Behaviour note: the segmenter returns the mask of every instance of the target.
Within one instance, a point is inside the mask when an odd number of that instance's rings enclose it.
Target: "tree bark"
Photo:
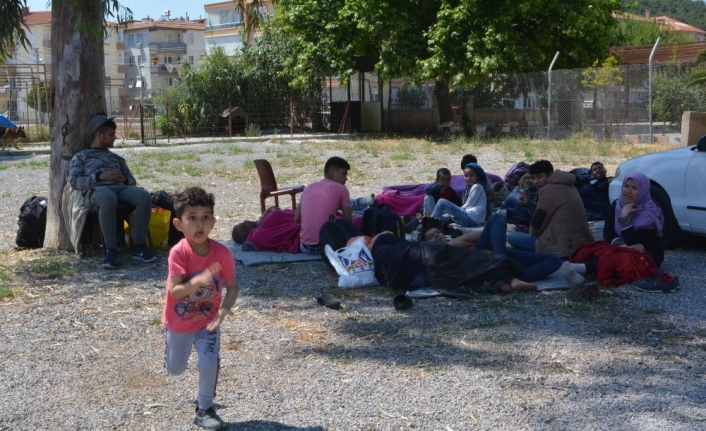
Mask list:
[[[453,121],[453,115],[449,90],[448,79],[438,80],[437,79],[435,88],[436,88],[435,92],[437,100],[440,120],[440,123],[449,122]]]
[[[103,0],[84,0],[80,2],[72,0],[54,0],[52,10],[52,95],[53,107],[51,117],[51,145],[49,187],[49,196],[45,242],[45,248],[69,250],[71,246],[61,208],[63,187],[66,183],[69,172],[70,162],[74,154],[90,146],[91,137],[88,128],[90,118],[93,114],[106,111],[104,91],[104,77],[105,73],[103,37]]]

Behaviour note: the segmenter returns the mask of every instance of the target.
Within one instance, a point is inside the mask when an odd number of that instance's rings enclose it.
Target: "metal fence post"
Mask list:
[[[654,143],[653,132],[652,104],[653,80],[653,76],[652,72],[653,68],[653,58],[660,42],[661,37],[658,37],[656,42],[651,52],[649,59],[649,121],[650,143]]]
[[[559,51],[557,51],[550,65],[548,72],[548,109],[547,113],[548,123],[547,134],[547,138],[551,138],[551,109],[552,87],[552,70],[555,63],[559,55]]]

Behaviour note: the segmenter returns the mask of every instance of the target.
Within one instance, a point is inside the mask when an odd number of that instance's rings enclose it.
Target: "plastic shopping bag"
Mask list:
[[[338,288],[351,288],[373,286],[380,285],[375,278],[374,264],[371,253],[365,245],[365,237],[360,237],[348,246],[335,251],[328,245],[325,246],[325,253],[330,262],[339,275]]]

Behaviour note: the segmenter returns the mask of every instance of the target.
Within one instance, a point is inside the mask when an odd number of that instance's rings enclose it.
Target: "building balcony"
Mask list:
[[[243,27],[244,23],[241,21],[242,22],[222,23],[224,24],[212,25],[206,25],[206,31],[213,31],[226,29]]]
[[[168,64],[162,64],[154,65],[150,67],[150,74],[155,75],[177,75],[178,71],[181,67],[181,65],[177,63],[170,63]]]
[[[157,43],[150,43],[149,48],[151,52],[157,52],[185,54],[188,46],[184,43],[162,42]]]

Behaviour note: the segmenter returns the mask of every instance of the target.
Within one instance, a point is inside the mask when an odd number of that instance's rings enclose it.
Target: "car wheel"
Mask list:
[[[653,200],[660,208],[664,218],[663,237],[665,248],[670,247],[673,243],[677,233],[678,226],[671,205],[671,200],[666,192],[659,186],[655,184],[651,184],[650,193]]]

